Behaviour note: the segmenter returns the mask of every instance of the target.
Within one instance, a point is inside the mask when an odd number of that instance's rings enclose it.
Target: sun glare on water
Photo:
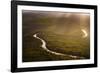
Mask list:
[[[86,30],[82,29],[80,30],[82,31],[84,35],[81,37],[85,38],[89,35],[87,34]]]

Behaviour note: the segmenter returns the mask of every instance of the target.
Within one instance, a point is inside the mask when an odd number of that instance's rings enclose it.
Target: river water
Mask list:
[[[34,34],[33,37],[40,40],[42,43],[41,47],[46,51],[55,55],[68,56],[75,59],[75,58],[79,58],[84,59],[84,57],[81,57],[72,55],[64,54],[56,52],[49,50],[46,46],[46,44],[45,40],[44,40],[41,38],[36,35],[38,34]]]

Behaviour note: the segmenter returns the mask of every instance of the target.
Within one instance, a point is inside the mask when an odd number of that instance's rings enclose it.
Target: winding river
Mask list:
[[[33,37],[40,40],[42,43],[41,47],[46,51],[55,55],[68,56],[75,59],[75,58],[79,58],[83,59],[84,57],[75,56],[71,55],[65,54],[60,53],[49,50],[46,46],[46,42],[44,40],[37,36],[37,34],[34,34]]]

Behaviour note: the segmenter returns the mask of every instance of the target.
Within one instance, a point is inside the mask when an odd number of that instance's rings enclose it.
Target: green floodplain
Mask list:
[[[71,13],[69,16],[68,13],[64,13],[60,14],[59,12],[47,12],[35,11],[31,11],[23,10],[23,17],[22,15],[23,21],[23,38],[22,42],[23,46],[22,52],[23,56],[22,58],[23,62],[29,62],[46,61],[50,61],[67,60],[76,60],[89,59],[90,57],[90,48],[89,25],[89,16],[85,15],[85,20],[80,16],[77,15],[77,13]],[[45,41],[47,45],[45,46],[50,50],[59,53],[65,54],[67,56],[56,55],[48,52],[41,47],[42,43],[39,39],[34,38],[33,35],[36,34],[37,32],[37,36],[41,38]],[[84,35],[81,31],[81,28],[83,28],[87,31],[88,35],[86,38],[81,37]],[[78,56],[77,58],[73,58],[68,56],[69,55]],[[80,57],[85,57],[81,59]]]

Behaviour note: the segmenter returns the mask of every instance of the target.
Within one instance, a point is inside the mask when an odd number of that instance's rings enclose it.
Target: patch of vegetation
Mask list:
[[[60,53],[67,54],[65,55],[67,56],[55,55],[53,54],[48,52],[41,47],[42,42],[39,40],[33,37],[32,34],[31,34],[22,38],[24,39],[23,42],[23,62],[39,61],[49,61],[64,60],[73,60],[75,59],[68,56],[67,55],[72,55],[81,57],[85,57],[85,59],[89,59],[90,55],[89,43],[87,39],[78,38],[70,37],[65,37],[61,35],[54,34],[50,32],[43,32],[37,35],[39,36],[39,37],[43,39],[47,42],[47,48],[52,51],[54,51]],[[78,59],[77,57],[76,59]]]
[[[47,43],[48,50],[49,49],[53,51],[55,51],[61,53],[72,55],[80,56],[81,57],[85,57],[87,59],[91,58],[90,57],[90,46],[89,39],[88,38],[84,38],[71,36],[65,36],[56,34],[49,32],[43,32],[43,34],[38,35],[43,38]]]

